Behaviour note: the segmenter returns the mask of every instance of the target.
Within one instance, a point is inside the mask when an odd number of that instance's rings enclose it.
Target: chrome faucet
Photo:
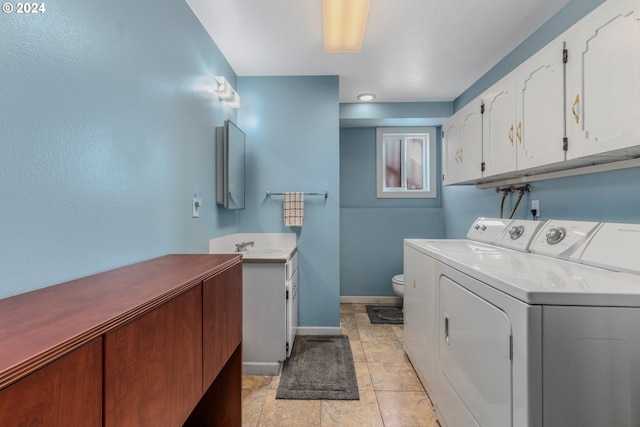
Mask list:
[[[254,246],[254,242],[252,241],[248,241],[250,242],[243,242],[235,244],[236,248],[236,252],[246,251],[247,246]]]

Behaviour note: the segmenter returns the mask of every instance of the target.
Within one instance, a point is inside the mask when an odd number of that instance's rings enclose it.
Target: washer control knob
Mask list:
[[[488,228],[487,227],[484,223],[481,227],[481,230],[484,231]]]
[[[480,229],[480,225],[478,224],[476,224],[474,228],[476,230]]]
[[[559,227],[557,228],[552,228],[547,231],[546,236],[547,242],[549,245],[553,245],[557,244],[563,240],[565,238],[566,234],[566,229],[563,227]]]
[[[522,224],[517,226],[513,226],[509,231],[509,235],[511,240],[516,240],[522,236],[524,232],[525,228]]]

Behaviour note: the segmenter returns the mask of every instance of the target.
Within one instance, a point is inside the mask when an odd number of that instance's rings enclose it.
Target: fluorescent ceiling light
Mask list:
[[[336,53],[359,52],[361,48],[369,10],[370,0],[323,0],[323,21],[324,43],[324,51],[328,53]]]

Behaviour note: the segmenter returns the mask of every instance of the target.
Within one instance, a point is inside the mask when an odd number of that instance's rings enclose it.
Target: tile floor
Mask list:
[[[340,304],[342,333],[349,336],[358,380],[360,401],[314,400],[275,400],[280,376],[243,376],[243,426],[258,427],[327,427],[331,426],[350,427],[438,427],[432,404],[402,348],[403,325],[371,325],[364,304]]]

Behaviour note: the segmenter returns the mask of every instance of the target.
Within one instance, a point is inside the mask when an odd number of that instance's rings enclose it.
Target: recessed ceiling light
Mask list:
[[[357,96],[357,99],[360,101],[366,101],[364,102],[373,101],[376,97],[376,95],[371,93],[365,93]]]

